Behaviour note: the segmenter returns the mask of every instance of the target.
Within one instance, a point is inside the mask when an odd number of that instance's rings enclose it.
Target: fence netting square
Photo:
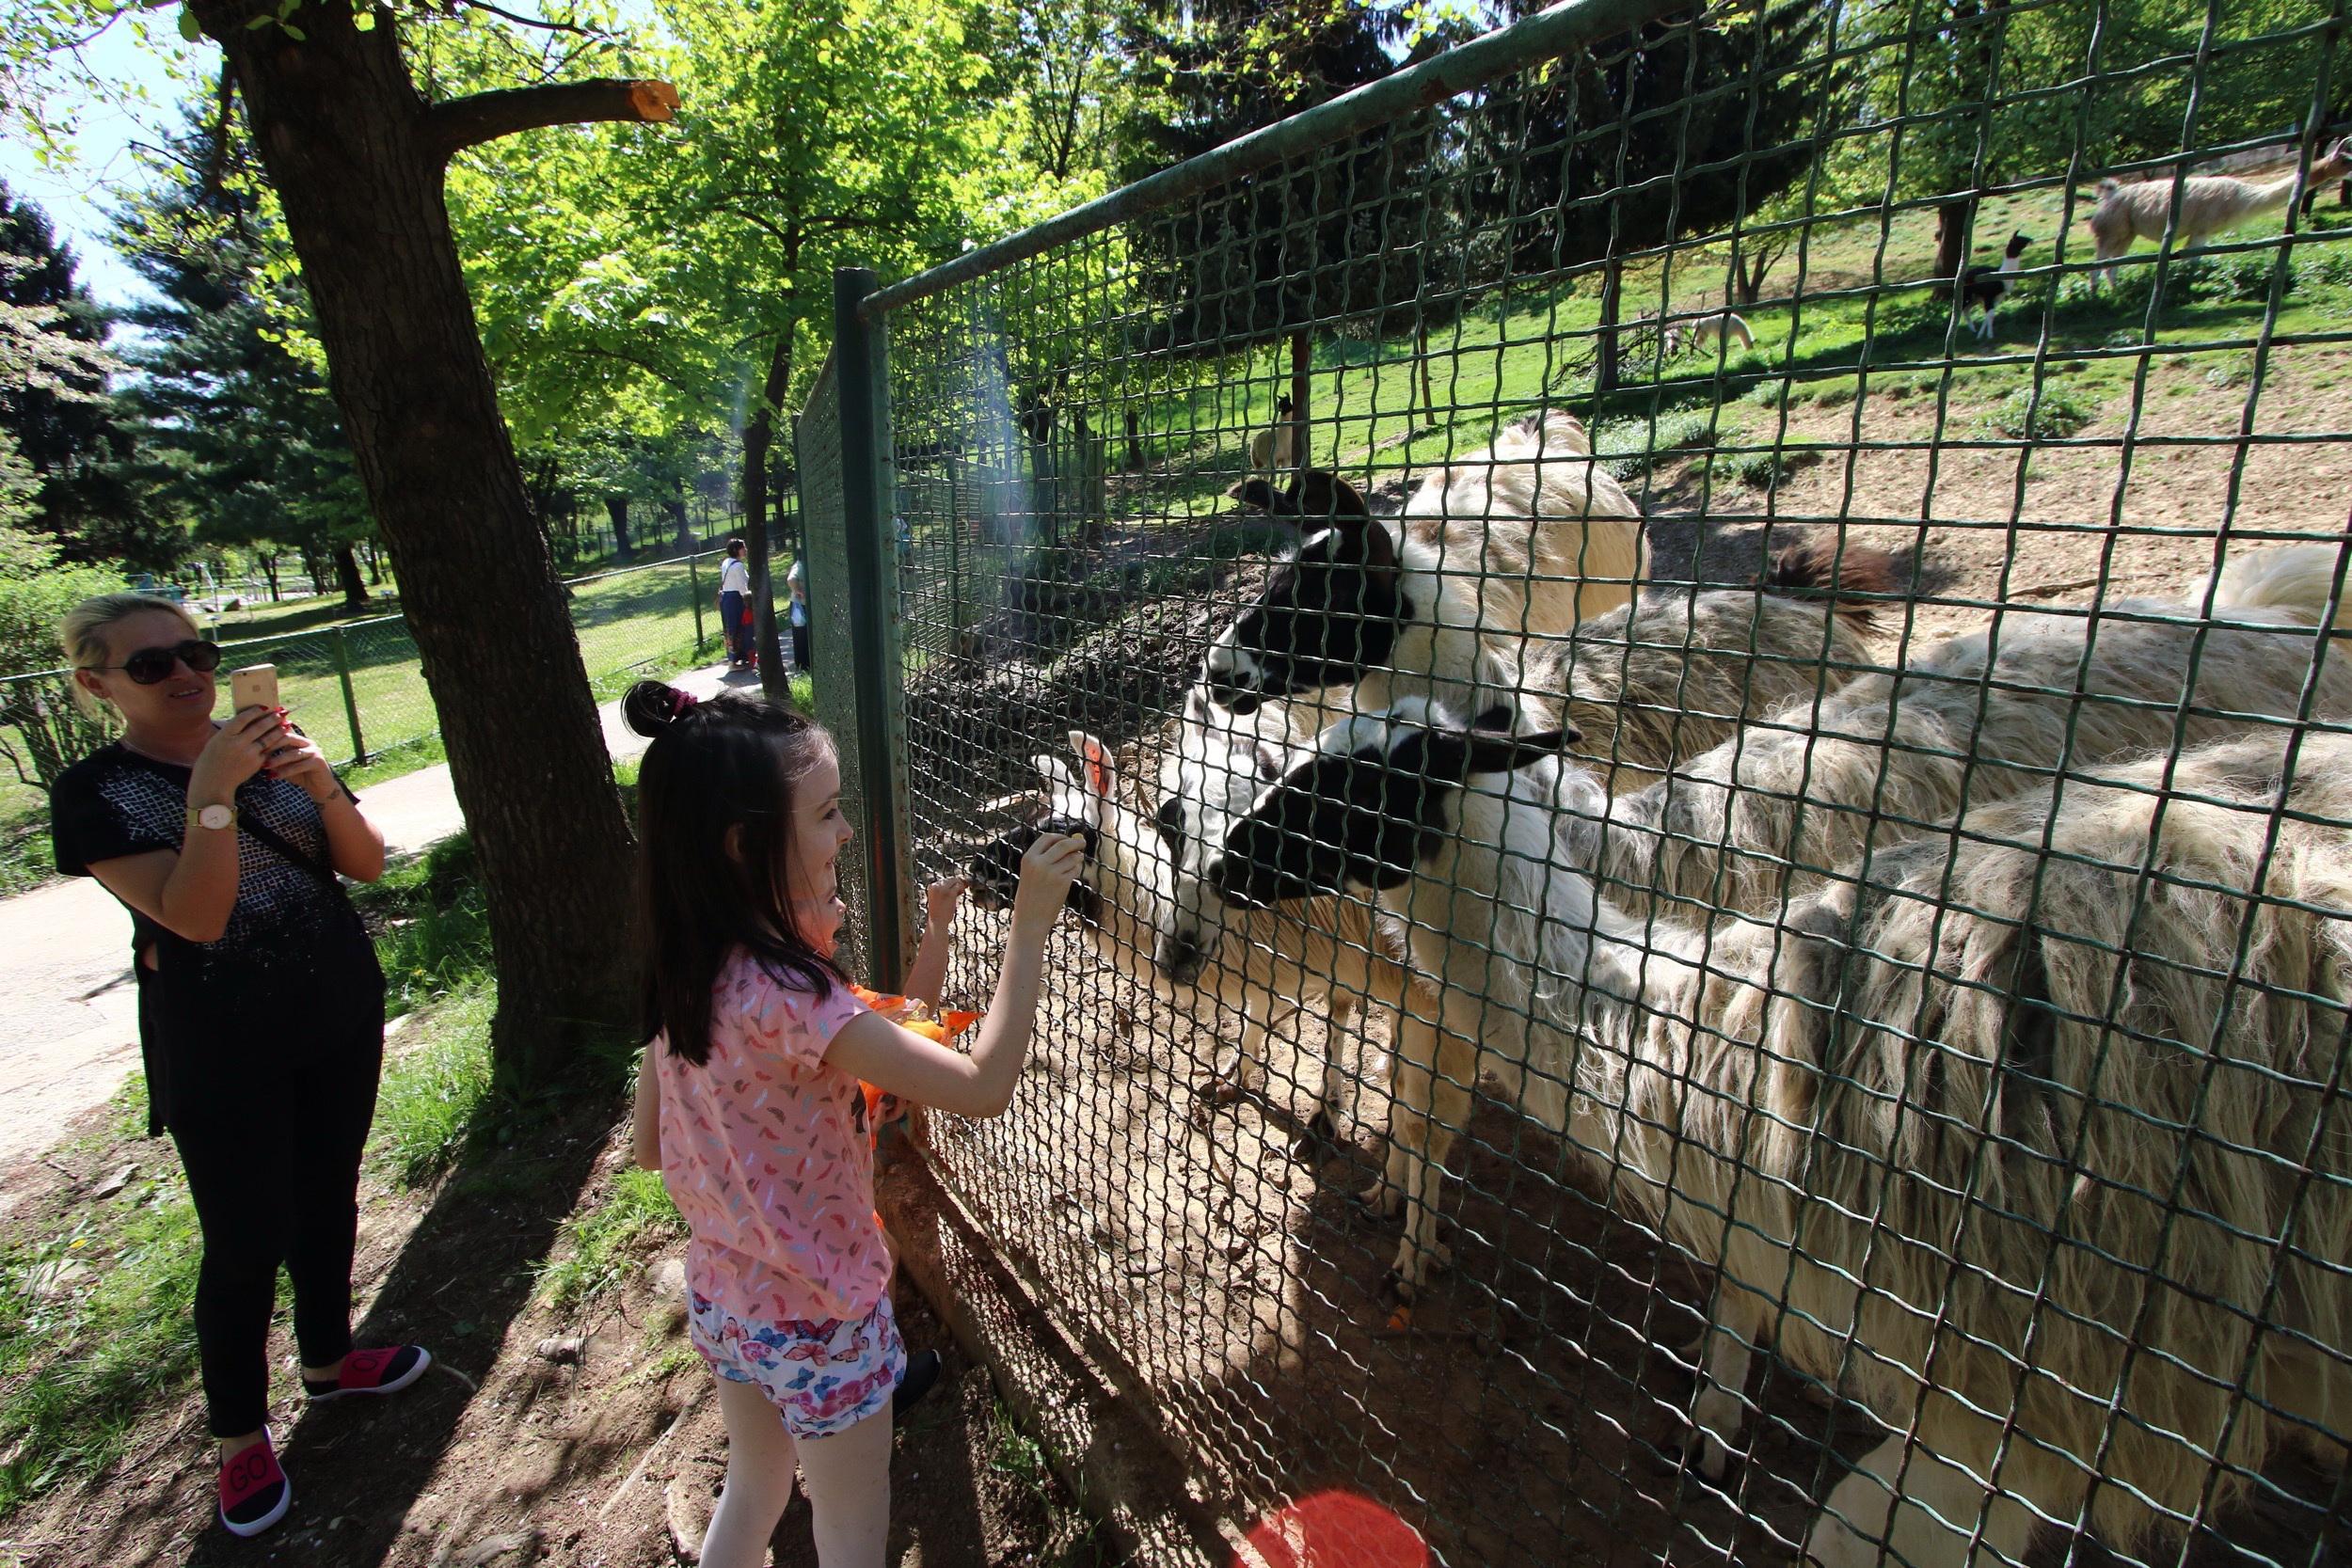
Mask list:
[[[1593,4],[1523,23],[1531,45],[1472,87],[1126,209],[1120,220],[888,308],[885,517],[896,532],[897,704],[903,805],[918,875],[971,871],[1000,908],[1011,849],[1047,825],[1083,829],[1092,853],[1056,941],[1035,1064],[1006,1117],[934,1128],[930,1160],[1059,1323],[1147,1397],[1228,1518],[1336,1487],[1394,1509],[1445,1562],[2314,1562],[2341,1549],[2352,1378],[2352,1137],[2340,1099],[2352,975],[2352,668],[2333,643],[2352,492],[2352,266],[2342,8],[2013,2],[1725,8],[1645,21]],[[958,951],[950,998],[985,1001],[1004,927],[982,912]]]

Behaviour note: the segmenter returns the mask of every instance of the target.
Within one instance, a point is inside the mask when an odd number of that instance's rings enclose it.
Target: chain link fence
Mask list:
[[[874,984],[898,979],[923,877],[968,867],[993,903],[1021,846],[1046,826],[1087,834],[1089,870],[1057,939],[1036,1060],[1008,1116],[933,1131],[927,1164],[1054,1325],[1168,1436],[1190,1490],[1235,1530],[1311,1494],[1350,1492],[1404,1520],[1440,1562],[2318,1563],[2342,1551],[2352,1392],[2352,1151],[2340,1098],[2352,977],[2352,673],[2334,645],[2352,483],[2352,232],[2328,119],[2350,68],[2334,8],[1851,4],[1708,10],[1575,0],[896,287],[845,276],[835,360],[803,416],[799,457],[828,641],[859,668],[823,695],[873,840],[858,888]],[[1003,927],[980,915],[958,951],[950,1000],[984,1000]]]
[[[338,768],[373,765],[388,774],[437,760],[437,717],[405,620],[396,614],[271,637],[222,639],[224,670],[262,662],[277,666],[282,701]],[[570,579],[564,585],[584,664],[600,696],[611,696],[637,675],[691,664],[723,649],[717,605],[719,551]],[[107,730],[73,706],[70,672],[57,670],[0,679],[0,831],[7,832],[12,859],[36,853],[26,841],[43,832],[46,785],[63,767],[108,739]]]

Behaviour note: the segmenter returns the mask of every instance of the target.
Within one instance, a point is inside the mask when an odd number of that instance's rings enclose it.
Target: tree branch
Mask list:
[[[469,147],[531,129],[592,121],[668,122],[678,105],[677,90],[667,82],[646,79],[602,79],[483,92],[434,104],[424,112],[427,142],[442,159]]]

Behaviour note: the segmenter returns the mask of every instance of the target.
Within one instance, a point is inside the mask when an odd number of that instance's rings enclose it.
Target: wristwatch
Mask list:
[[[191,828],[200,827],[209,830],[219,831],[230,829],[238,820],[236,812],[231,805],[214,803],[200,807],[189,806],[186,816],[187,826]]]

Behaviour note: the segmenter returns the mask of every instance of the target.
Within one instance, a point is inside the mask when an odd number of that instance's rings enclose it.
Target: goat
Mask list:
[[[2124,599],[2073,612],[2009,613],[1987,630],[1950,639],[1896,670],[1864,673],[1823,696],[1800,698],[1641,791],[1613,796],[1602,817],[1579,824],[1579,863],[1625,898],[1761,912],[1828,870],[1854,863],[1872,841],[1947,822],[1964,807],[2035,788],[2050,773],[2142,751],[2219,738],[2266,716],[2293,717],[2309,680],[2314,715],[2352,718],[2352,658],[2315,659],[2338,576],[2338,546],[2309,545],[2236,554],[2210,582],[2176,599]]]
[[[1324,1008],[1330,1025],[1312,1131],[1327,1134],[1342,1125],[1346,1072],[1339,1051],[1361,1003],[1398,1006],[1410,984],[1402,933],[1359,900],[1330,899],[1236,914],[1205,942],[1182,911],[1198,909],[1199,860],[1221,846],[1225,825],[1314,731],[1295,729],[1287,707],[1276,704],[1248,723],[1211,709],[1196,693],[1184,715],[1164,731],[1156,798],[1145,797],[1124,778],[1109,747],[1091,734],[1070,732],[1071,759],[1042,754],[1033,760],[1046,790],[1040,822],[1008,832],[979,851],[969,871],[983,904],[1009,904],[1020,855],[1042,831],[1080,831],[1088,843],[1087,866],[1070,897],[1099,956],[1167,999],[1205,1018],[1223,1006],[1242,1015],[1238,1056],[1215,1067],[1210,1088],[1221,1100],[1263,1085],[1269,1040],[1292,1029],[1305,1007]]]
[[[2256,182],[2227,176],[2192,176],[2181,180],[2178,205],[2174,202],[2172,179],[2160,177],[2124,185],[2112,178],[2099,182],[2095,206],[2086,220],[2095,242],[2092,277],[2113,282],[2117,261],[2138,238],[2163,243],[2169,228],[2185,247],[2198,247],[2214,235],[2293,202],[2307,182],[2291,169],[2272,181]],[[2344,137],[2309,167],[2308,183],[2312,188],[2352,172],[2352,137]]]
[[[2085,1518],[2120,1548],[2203,1513],[2290,1437],[2330,1449],[2352,1406],[2352,1166],[2328,1110],[2352,990],[2352,739],[2272,734],[2118,768],[2112,787],[2072,784],[1970,814],[1958,833],[1910,841],[1765,924],[1734,917],[1710,928],[1631,916],[1575,870],[1568,824],[1598,801],[1598,784],[1556,751],[1564,736],[1462,730],[1412,698],[1335,726],[1236,822],[1216,873],[1232,895],[1267,900],[1352,888],[1407,919],[1416,962],[1441,979],[1438,1111],[1462,1113],[1476,1069],[1611,1171],[1615,1196],[1720,1276],[1717,1333],[1743,1375],[1750,1338],[1863,1401],[1893,1433],[1832,1491],[1805,1548],[1825,1568],[1902,1560],[1919,1568],[2023,1560],[2036,1518]],[[1693,1420],[1714,1436],[1722,1404]]]
[[[1980,341],[1993,341],[1995,307],[2010,287],[2010,277],[2019,269],[2025,250],[2033,243],[2022,230],[2012,233],[2000,264],[1979,263],[1964,268],[1961,291],[1967,304],[1982,313],[1976,332]]]
[[[1279,472],[1295,467],[1296,426],[1293,419],[1295,404],[1287,395],[1278,398],[1278,423],[1252,436],[1249,447],[1250,469],[1257,473]]]
[[[1303,477],[1293,501],[1322,499],[1327,510],[1302,513],[1311,531],[1293,557],[1278,567],[1262,595],[1213,641],[1202,676],[1212,698],[1245,713],[1265,699],[1354,685],[1359,706],[1377,706],[1403,690],[1438,691],[1466,705],[1496,683],[1489,655],[1565,634],[1579,622],[1629,601],[1646,564],[1640,509],[1591,455],[1590,438],[1571,415],[1554,410],[1534,423],[1510,429],[1487,450],[1435,472],[1420,483],[1395,524],[1374,518],[1354,487],[1328,473]]]
[[[1687,351],[1699,352],[1721,341],[1735,341],[1740,349],[1753,351],[1755,344],[1754,333],[1745,320],[1729,309],[1679,321],[1664,329],[1661,339],[1661,358],[1672,359]]]

